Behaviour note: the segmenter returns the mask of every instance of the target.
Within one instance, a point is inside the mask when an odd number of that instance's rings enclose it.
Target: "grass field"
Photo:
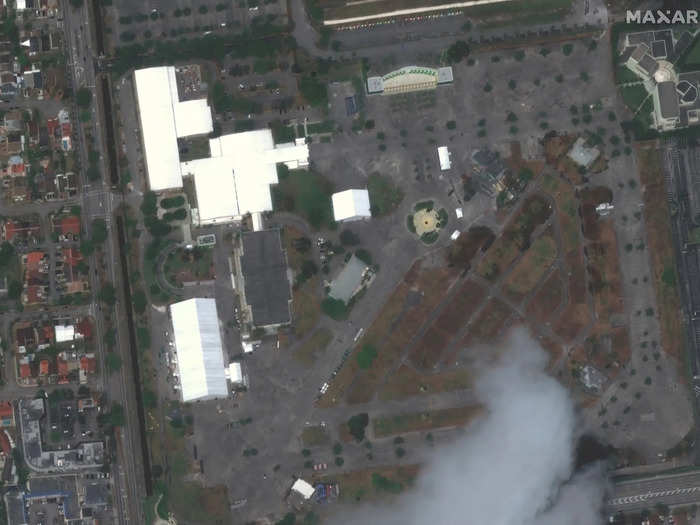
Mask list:
[[[690,49],[686,55],[683,60],[682,69],[684,71],[690,71],[700,69],[700,38],[696,38]]]
[[[423,394],[432,394],[449,391],[466,389],[472,386],[472,374],[465,368],[453,369],[431,374],[420,374],[407,365],[402,365],[387,381],[379,393],[380,400],[398,400]]]
[[[666,200],[658,196],[665,195],[664,180],[660,153],[657,149],[637,147],[637,152],[641,183],[645,187],[644,198],[644,213],[649,245],[648,250],[651,258],[653,275],[652,281],[655,287],[662,337],[662,346],[665,352],[680,359],[684,354],[683,337],[684,329],[682,325],[681,304],[678,291],[675,256],[671,233],[670,216]]]
[[[214,278],[213,259],[213,252],[211,248],[206,248],[198,247],[193,250],[176,249],[169,254],[164,264],[164,270],[167,280],[176,285],[180,285],[186,282],[209,280]]]
[[[299,214],[307,220],[311,226],[317,229],[324,227],[332,227],[334,222],[330,196],[333,192],[333,186],[331,182],[320,174],[304,170],[293,170],[279,180],[279,184],[273,187],[273,197],[275,209]]]
[[[400,485],[401,491],[412,484],[419,472],[419,465],[407,465],[405,466],[389,466],[364,469],[325,476],[318,478],[312,478],[312,481],[326,481],[339,483],[340,492],[340,500],[347,503],[377,500],[388,495],[386,491],[382,490],[373,479],[378,475]],[[392,493],[401,492],[397,490]]]
[[[519,301],[532,291],[539,281],[545,274],[556,258],[557,250],[555,241],[551,233],[536,239],[508,276],[504,284],[504,291],[514,300]]]
[[[648,95],[646,89],[641,85],[634,85],[632,86],[628,86],[620,87],[620,92],[624,102],[629,107],[632,112],[636,112],[640,105],[644,102]]]
[[[430,411],[409,413],[389,416],[381,416],[372,418],[372,425],[375,437],[379,438],[412,432],[451,427],[464,426],[483,413],[483,407],[476,405],[471,406],[459,407]]]
[[[302,444],[306,447],[313,447],[326,445],[330,443],[330,437],[323,426],[306,426],[302,432],[301,437]]]
[[[578,211],[578,200],[575,195],[574,188],[568,182],[550,174],[545,174],[542,179],[543,186],[546,190],[555,200],[558,213],[558,219],[562,235],[562,248],[564,255],[573,250],[578,249],[580,242],[580,229]]]

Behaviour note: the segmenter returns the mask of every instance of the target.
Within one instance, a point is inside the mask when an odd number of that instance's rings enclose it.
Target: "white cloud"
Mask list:
[[[465,436],[453,444],[437,449],[412,488],[391,504],[359,508],[338,518],[337,524],[410,525],[492,524],[497,525],[598,525],[601,521],[601,509],[605,484],[601,469],[595,467],[574,475],[573,469],[576,440],[579,436],[573,403],[564,387],[544,372],[547,356],[525,330],[517,330],[504,342],[499,363],[484,370],[477,387],[478,396],[488,409],[488,415],[473,424]]]

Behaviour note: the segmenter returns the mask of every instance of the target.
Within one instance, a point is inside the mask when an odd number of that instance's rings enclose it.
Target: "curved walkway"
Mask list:
[[[156,267],[155,276],[159,286],[170,293],[181,294],[182,290],[171,283],[168,280],[165,276],[164,268],[164,264],[168,256],[177,249],[181,247],[181,243],[174,243],[167,246],[164,250],[159,253],[156,263]]]

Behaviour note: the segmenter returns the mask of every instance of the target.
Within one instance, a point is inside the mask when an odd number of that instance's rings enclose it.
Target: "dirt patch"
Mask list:
[[[401,309],[401,315],[392,317],[390,322],[385,321],[375,327],[375,322],[358,344],[358,348],[368,343],[374,345],[378,350],[378,355],[367,370],[356,369],[356,378],[347,397],[348,403],[365,403],[372,399],[377,388],[383,381],[387,373],[397,365],[410,343],[434,310],[443,299],[455,279],[454,273],[446,268],[426,268],[421,273],[411,291],[412,297]],[[349,364],[356,366],[356,362],[351,355]],[[389,311],[397,311],[393,307]]]
[[[438,219],[437,211],[434,209],[429,210],[425,209],[420,209],[413,216],[413,223],[418,236],[435,231],[437,229]]]
[[[314,475],[311,478],[312,483],[319,482],[331,482],[338,483],[340,491],[340,500],[344,502],[358,502],[374,500],[386,496],[387,492],[375,486],[373,482],[373,477],[380,476],[394,483],[398,484],[395,492],[399,492],[411,485],[417,476],[421,466],[415,465],[378,467],[322,476]]]
[[[321,426],[306,426],[302,432],[300,438],[304,447],[311,447],[322,446],[330,444],[330,437],[325,428]]]
[[[512,309],[505,303],[498,298],[494,298],[489,301],[476,319],[471,324],[468,332],[462,341],[462,346],[468,346],[472,344],[489,342],[496,338],[502,331],[506,325],[506,323],[513,313]]]
[[[449,391],[466,389],[472,387],[472,376],[466,368],[458,368],[432,374],[423,374],[418,372],[413,368],[404,364],[391,376],[379,392],[380,400],[399,400],[423,394],[432,394]]]
[[[594,306],[598,318],[608,320],[612,315],[622,313],[624,309],[622,297],[622,279],[619,265],[616,235],[611,220],[598,221],[597,230],[597,241],[587,243],[586,249],[588,254],[588,286],[594,298]]]
[[[504,231],[502,235],[494,242],[492,247],[487,252],[477,270],[478,274],[492,282],[496,281],[508,268],[517,257],[520,252],[527,250],[530,246],[532,233],[539,225],[544,224],[551,214],[552,209],[547,199],[541,195],[534,195],[527,198]]]
[[[292,304],[293,326],[294,333],[297,338],[301,338],[312,331],[317,324],[320,318],[320,277],[315,275],[301,286],[293,290],[293,300]]]
[[[557,248],[551,227],[547,232],[535,240],[525,254],[510,273],[503,284],[503,290],[510,300],[518,303],[531,293],[542,278],[547,273],[557,257]]]
[[[568,342],[572,342],[591,321],[591,317],[589,309],[586,304],[576,303],[569,303],[558,320],[553,327],[554,332]]]
[[[543,188],[554,198],[557,210],[557,217],[560,228],[562,240],[562,249],[563,253],[567,253],[578,248],[580,243],[580,231],[578,211],[578,199],[574,188],[566,178],[560,175],[556,175],[548,173],[541,178]]]
[[[412,432],[443,428],[463,426],[469,423],[484,412],[483,407],[478,405],[437,410],[376,417],[371,421],[375,437],[379,438]]]
[[[390,331],[393,322],[401,314],[411,289],[405,281],[397,286],[368,330],[368,334],[380,340],[382,336]],[[319,407],[328,407],[336,405],[340,400],[343,394],[352,383],[360,368],[352,355],[331,383],[327,392],[317,403]],[[420,271],[420,265],[415,263],[406,276],[417,280],[416,276]]]
[[[464,282],[451,298],[449,302],[443,305],[440,314],[428,329],[411,352],[411,361],[416,367],[424,369],[431,369],[442,359],[444,350],[452,339],[467,322],[485,297],[485,291],[483,287],[470,280]]]
[[[551,316],[554,314],[564,298],[564,293],[562,280],[560,271],[556,268],[549,276],[535,295],[531,299],[527,305],[526,312],[528,316],[528,320],[533,323],[542,324],[550,320]]]
[[[567,155],[576,140],[577,135],[559,135],[553,134],[546,139],[544,145],[546,162],[565,177],[572,185],[580,185],[583,181],[583,176],[578,167]]]
[[[470,270],[472,261],[479,251],[483,252],[489,249],[495,237],[492,231],[485,227],[472,227],[466,232],[462,232],[456,241],[451,245],[447,259],[449,265],[458,267],[465,270]]]
[[[681,304],[678,291],[676,266],[668,205],[665,197],[664,176],[661,161],[660,153],[656,148],[637,146],[636,151],[641,182],[644,187],[643,196],[645,205],[643,209],[653,276],[652,280],[655,287],[661,332],[662,347],[667,354],[681,359],[684,352],[684,329],[681,322]],[[685,371],[680,376],[685,377]]]

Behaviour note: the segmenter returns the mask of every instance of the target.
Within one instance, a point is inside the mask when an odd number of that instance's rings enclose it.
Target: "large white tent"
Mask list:
[[[226,135],[209,140],[210,156],[180,163],[177,139],[210,133],[213,128],[211,110],[205,99],[180,101],[177,89],[176,69],[170,66],[136,70],[134,74],[150,189],[155,192],[183,188],[183,176],[193,177],[197,202],[191,202],[193,222],[200,225],[214,224],[239,220],[248,213],[257,214],[273,210],[269,185],[278,183],[276,165],[282,163],[293,169],[308,166],[309,149],[303,138],[294,142],[275,145],[270,128]]]
[[[170,309],[181,387],[182,398],[184,402],[226,397],[228,392],[222,346],[215,300],[211,298],[195,298],[172,304]]]
[[[182,180],[177,139],[192,136],[210,133],[213,129],[211,112],[206,99],[202,99],[180,102],[178,93],[175,66],[165,66],[136,70],[134,76],[143,139],[146,164],[150,187],[154,191],[160,191],[182,187]]]
[[[273,210],[269,186],[278,182],[276,164],[284,162],[291,170],[308,165],[308,146],[304,143],[275,145],[270,128],[226,135],[209,140],[211,156],[181,163],[182,175],[193,175],[197,197],[198,223],[202,225],[219,223],[239,219],[247,213],[257,213]]]
[[[364,189],[351,189],[332,194],[332,202],[335,221],[352,221],[359,220],[371,217],[370,204],[368,190]]]

